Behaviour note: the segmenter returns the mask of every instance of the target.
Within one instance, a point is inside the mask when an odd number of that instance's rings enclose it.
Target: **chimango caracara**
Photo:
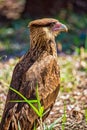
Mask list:
[[[44,111],[48,111],[47,110],[52,108],[53,105],[58,94],[59,89],[60,85],[60,70],[57,61],[57,53],[56,48],[55,37],[62,31],[67,31],[67,27],[59,22],[59,21],[54,19],[48,18],[43,18],[45,19],[41,19],[30,22],[29,26],[30,30],[30,49],[17,64],[13,72],[13,74],[10,86],[17,90],[18,91],[22,94],[28,99],[30,100],[32,99],[36,99],[36,85],[38,82],[38,91],[41,103],[41,104],[44,108]],[[24,102],[18,103],[20,102],[10,102],[10,100],[23,100],[15,93],[11,90],[9,90],[7,97],[6,103],[2,118],[1,125],[1,130],[18,130],[18,124],[20,124],[21,130],[32,130],[34,125],[34,122],[37,122],[38,118],[38,116],[28,104]],[[43,117],[45,119],[46,117],[47,116]]]

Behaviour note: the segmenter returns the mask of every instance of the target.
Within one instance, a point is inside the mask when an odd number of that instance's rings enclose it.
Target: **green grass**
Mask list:
[[[63,116],[57,119],[52,123],[49,125],[44,124],[44,126],[43,124],[44,130],[53,130],[56,126],[58,122],[62,120]]]
[[[42,122],[42,118],[45,114],[44,111],[44,107],[41,105],[40,100],[39,94],[38,91],[38,83],[36,86],[36,99],[34,100],[29,100],[25,97],[19,92],[11,87],[10,86],[10,90],[11,90],[20,96],[23,100],[10,100],[10,102],[25,102],[29,105],[31,105],[29,106],[33,109],[40,119],[39,118],[40,129],[43,130],[53,130],[56,126],[56,125],[61,119],[62,123],[62,130],[66,129],[65,128],[66,118],[66,105],[64,102],[64,112],[63,116],[57,119],[52,123],[48,126],[46,125]],[[18,124],[19,130],[21,130],[20,123],[19,121]],[[36,130],[36,126],[34,125],[34,130]],[[33,104],[36,103],[37,105],[37,107]],[[33,123],[35,124],[35,122]]]
[[[60,43],[63,49],[63,52],[70,54],[74,51],[77,55],[78,56],[73,56],[72,60],[70,62],[67,57],[66,59],[62,58],[59,57],[59,61],[61,69],[61,85],[60,89],[61,93],[65,93],[65,92],[69,93],[73,91],[76,87],[78,85],[77,76],[77,75],[72,72],[75,71],[79,71],[74,68],[76,67],[75,66],[76,60],[81,60],[81,48],[79,47],[83,46],[84,48],[85,55],[87,55],[87,36],[86,32],[87,20],[87,15],[79,15],[75,13],[71,12],[68,12],[66,10],[60,11],[60,14],[55,17],[68,26],[69,30],[69,32],[60,34],[58,38],[56,39],[57,43]],[[0,57],[0,62],[2,62],[6,55],[7,56],[14,56],[16,52],[17,53],[19,54],[19,51],[23,51],[23,55],[24,54],[29,46],[29,32],[27,26],[29,21],[32,21],[29,19],[18,19],[20,20],[15,20],[13,21],[8,25],[1,26],[0,29],[0,54],[2,54],[2,57]],[[18,60],[19,59],[14,59],[13,63],[9,63],[11,62],[7,61],[7,65],[5,62],[5,67],[3,62],[3,67],[0,68],[0,82],[4,90],[3,90],[6,95],[8,88],[8,84],[10,84],[12,72],[14,67]],[[25,97],[19,93],[18,93],[22,98],[22,100],[10,101],[13,102],[27,102],[41,119],[44,114],[44,110],[43,106],[41,106],[38,93],[38,89],[36,86],[36,100],[29,100]],[[43,123],[44,129],[45,130],[51,130],[55,127],[59,120],[63,121],[62,122],[62,130],[64,130],[66,121],[66,105],[64,105],[64,112],[63,117],[56,120],[51,124],[48,126],[44,124]],[[86,63],[86,67],[79,70],[80,71],[85,72],[87,73],[87,61],[85,61]],[[87,110],[85,110],[85,119],[87,123]],[[70,97],[71,102],[76,102],[74,98]],[[61,16],[65,15],[69,14],[68,15],[67,19]],[[19,127],[19,130],[20,130],[20,122],[18,123]],[[37,104],[37,108],[33,105],[36,104]],[[5,54],[1,52],[4,52],[5,50]],[[11,90],[15,92],[17,91],[13,90]],[[34,129],[36,129],[35,126]]]
[[[60,64],[61,76],[61,86],[63,87],[60,87],[60,91],[62,94],[65,93],[70,94],[74,89],[75,91],[77,84],[78,86],[78,81],[76,79],[77,75],[78,77],[78,72],[83,72],[87,73],[86,72],[86,70],[77,69],[75,68],[75,64],[76,64],[79,59],[80,61],[80,54],[78,57],[78,55],[76,56],[67,57],[69,56],[61,57],[59,57],[58,60]],[[10,84],[11,77],[13,69],[15,65],[18,61],[18,59],[12,59],[12,61],[3,62],[3,63],[0,69],[0,82],[2,86],[3,90],[2,94],[3,93],[7,93],[8,88],[8,84]],[[29,104],[39,117],[41,119],[45,113],[44,114],[44,109],[40,102],[38,91],[38,84],[36,87],[36,99],[34,100],[29,100],[25,97],[16,91],[12,89],[14,88],[9,88],[13,91],[16,92],[21,96],[22,100],[12,100],[9,102],[25,102]],[[61,118],[56,119],[54,122],[49,125],[44,124],[41,120],[39,121],[41,121],[43,125],[42,125],[44,130],[51,130],[56,127],[57,124],[59,124],[60,119],[62,123],[61,125],[62,129],[63,130],[65,129],[66,119],[66,105],[68,104],[64,104],[64,110],[63,114],[64,113],[61,117]],[[76,99],[74,97],[70,97],[70,101],[72,104],[76,102]],[[87,123],[87,110],[85,110],[85,120]],[[0,57],[0,61],[2,61],[2,57]],[[19,123],[19,130],[20,130],[20,121]],[[84,60],[86,59],[83,59],[86,63],[87,65],[87,61]],[[74,74],[73,72],[77,72],[77,73]],[[35,126],[34,129],[36,129]],[[2,91],[1,89],[0,91]]]
[[[85,120],[87,124],[87,109],[85,109]]]
[[[23,100],[12,100],[9,102],[26,102],[34,111],[38,116],[40,118],[39,122],[41,130],[43,127],[42,118],[44,114],[44,107],[41,105],[38,91],[38,83],[36,86],[36,99],[34,100],[29,100],[19,92],[11,87],[8,88],[20,96]],[[19,130],[20,130],[20,122],[19,124]],[[37,104],[37,108],[35,105],[33,104]],[[34,128],[35,130],[35,125]]]
[[[36,98],[38,99],[34,100],[29,100],[19,92],[15,89],[14,89],[11,87],[8,88],[13,91],[20,96],[23,100],[10,100],[10,102],[25,102],[29,105],[31,106],[31,107],[36,113],[40,118],[42,118],[44,109],[42,105],[41,107],[39,96],[37,89],[36,92]],[[32,104],[37,103],[38,107],[39,108],[37,108]]]
[[[62,130],[66,129],[65,128],[65,124],[67,120],[66,115],[66,104],[64,102],[64,112],[62,120]]]
[[[26,102],[29,106],[30,104],[30,106],[38,116],[40,118],[39,121],[40,129],[43,130],[52,130],[58,122],[62,119],[63,121],[63,123],[65,123],[65,108],[64,111],[64,116],[56,120],[51,124],[49,126],[45,125],[42,121],[42,117],[45,115],[44,111],[44,107],[41,105],[40,100],[39,94],[38,91],[38,83],[36,86],[36,99],[34,100],[29,100],[19,92],[15,89],[14,89],[11,87],[8,88],[20,96],[23,100],[10,100],[10,102]],[[21,130],[20,123],[18,120],[18,129]],[[34,123],[34,130],[36,130],[35,121]],[[37,104],[37,108],[35,105],[33,104]],[[61,126],[63,126],[64,129],[64,124]],[[64,130],[63,128],[62,130]]]

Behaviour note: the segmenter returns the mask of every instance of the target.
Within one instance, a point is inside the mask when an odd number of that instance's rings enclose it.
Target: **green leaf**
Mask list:
[[[39,111],[42,118],[43,115],[44,109],[44,108],[42,105]]]
[[[41,106],[40,99],[38,91],[38,84],[37,82],[36,89],[36,96],[38,103],[38,109],[41,119],[43,115],[44,108],[45,107]]]
[[[65,124],[67,119],[66,116],[66,104],[64,102],[64,113],[62,119],[62,130],[66,129],[65,128]]]
[[[41,106],[40,99],[38,91],[38,83],[36,86],[36,96],[38,103],[38,108],[40,111]]]
[[[8,102],[26,102],[27,103],[25,100],[11,100]],[[37,103],[37,100],[27,100],[31,103]]]
[[[62,118],[61,116],[60,118],[59,118],[52,123],[48,128],[50,129],[48,130],[52,130],[55,126]]]
[[[85,115],[86,125],[87,123],[87,109],[85,109]]]
[[[86,33],[85,45],[85,49],[87,50],[87,35]]]
[[[16,93],[26,101],[24,102],[27,102],[36,113],[39,117],[41,116],[37,108],[33,105],[32,104],[31,102],[30,104],[30,100],[29,100],[25,97],[19,92],[11,87],[9,87],[10,89]]]
[[[18,130],[21,130],[20,123],[18,120]]]

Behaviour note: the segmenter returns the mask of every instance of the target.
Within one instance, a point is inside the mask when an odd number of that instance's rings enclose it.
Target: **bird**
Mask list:
[[[41,104],[44,108],[44,112],[48,111],[47,116],[43,116],[43,121],[48,116],[54,104],[58,94],[60,87],[60,68],[58,64],[58,59],[56,45],[55,39],[57,35],[58,35],[62,32],[66,32],[68,30],[67,27],[56,19],[50,18],[41,18],[43,19],[39,19],[31,21],[28,25],[28,27],[30,31],[30,47],[26,54],[22,57],[16,65],[13,71],[13,73],[11,81],[10,86],[18,91],[29,100],[33,100],[36,99],[36,84],[38,84],[38,91]],[[32,108],[27,103],[23,102],[9,102],[12,100],[17,100],[21,99],[19,95],[16,93],[9,89],[6,100],[5,106],[2,117],[0,127],[1,130],[18,130],[18,124],[20,124],[21,130],[33,130],[35,121],[36,122],[38,122],[39,117],[38,116]]]

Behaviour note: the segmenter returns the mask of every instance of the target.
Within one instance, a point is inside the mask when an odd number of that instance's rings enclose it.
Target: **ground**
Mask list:
[[[58,61],[60,66],[61,76],[61,82],[60,91],[54,106],[50,114],[46,120],[45,121],[46,124],[49,125],[56,121],[57,122],[54,129],[57,130],[87,130],[87,58],[84,52],[84,56],[82,52],[80,55],[70,55],[60,54],[58,57]],[[8,84],[10,84],[11,77],[13,68],[18,61],[20,59],[16,58],[10,58],[9,60],[3,61],[3,59],[0,59],[3,62],[0,62],[0,120],[2,115],[2,114],[5,102],[8,89]]]
[[[68,28],[69,29],[68,33],[64,33],[60,34],[56,40],[58,49],[58,53],[60,53],[58,57],[58,61],[60,66],[61,76],[61,82],[60,91],[54,106],[49,116],[46,120],[45,123],[49,124],[48,125],[52,124],[53,121],[56,125],[55,129],[58,130],[87,130],[87,15],[79,15],[75,13],[64,10],[59,11],[61,12],[55,17],[58,18],[60,22],[64,23]],[[0,21],[0,121],[3,111],[5,102],[8,89],[8,87],[7,87],[10,83],[12,72],[15,65],[18,61],[19,59],[14,57],[19,57],[21,56],[28,50],[29,46],[29,30],[27,27],[28,23],[32,20],[28,18],[26,19],[21,19],[10,21],[9,20],[5,22],[3,21],[5,20]]]

